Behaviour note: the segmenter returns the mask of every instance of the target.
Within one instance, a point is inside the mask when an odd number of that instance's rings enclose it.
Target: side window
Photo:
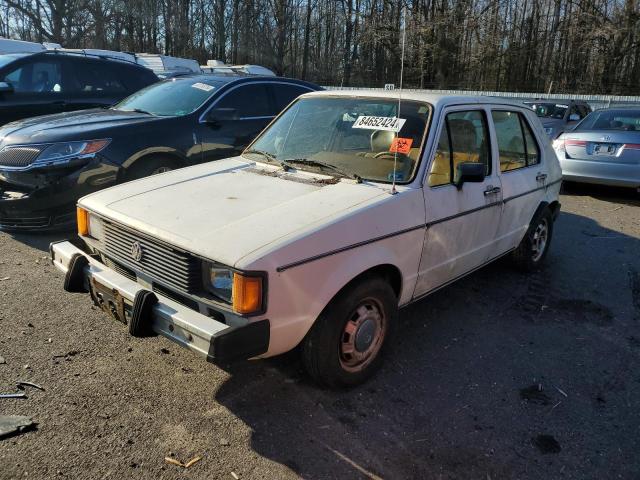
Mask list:
[[[517,112],[505,111],[493,111],[492,114],[498,144],[500,168],[502,172],[513,170],[521,168],[539,163],[540,159],[539,147],[528,124],[521,114]]]
[[[571,107],[569,117],[569,121],[572,121],[571,118],[572,115],[578,115],[578,116],[580,119],[584,117],[581,110],[578,105],[574,104]]]
[[[238,87],[227,94],[215,105],[215,108],[232,108],[236,109],[238,118],[242,119],[245,118],[268,116],[273,116],[269,103],[269,96],[266,84],[250,84]]]
[[[6,74],[4,80],[10,82],[13,86],[16,92],[38,93],[53,92],[60,92],[65,90],[64,86],[62,82],[61,66],[60,62],[56,60],[48,60],[44,61],[38,61],[31,63],[24,64]]]
[[[450,113],[446,116],[429,174],[428,181],[429,186],[436,186],[450,184],[456,181],[457,166],[461,163],[484,163],[486,175],[491,174],[491,157],[489,153],[489,148],[486,119],[483,111],[464,111]]]
[[[280,112],[296,98],[303,94],[311,91],[307,88],[293,85],[289,85],[274,83],[272,86],[274,94],[276,114]]]
[[[73,90],[79,92],[96,93],[94,92],[115,93],[125,92],[127,90],[120,80],[117,73],[117,68],[105,63],[96,61],[86,62],[80,61],[72,61],[69,65],[70,73],[75,80]]]

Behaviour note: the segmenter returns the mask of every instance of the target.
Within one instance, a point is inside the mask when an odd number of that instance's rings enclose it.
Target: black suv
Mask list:
[[[140,89],[158,81],[158,77],[150,70],[132,62],[94,55],[59,51],[46,51],[37,53],[17,53],[0,55],[0,125],[16,120],[36,116],[111,105]]]
[[[137,92],[109,109],[93,109],[34,118],[10,123],[0,128],[0,229],[59,229],[75,223],[75,203],[81,196],[118,183],[187,166],[240,154],[255,137],[283,108],[300,95],[321,88],[310,83],[286,78],[233,75],[221,76],[200,74],[180,76],[156,83]]]

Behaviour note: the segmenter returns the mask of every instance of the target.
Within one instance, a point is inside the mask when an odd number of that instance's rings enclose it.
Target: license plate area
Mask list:
[[[594,154],[599,155],[615,155],[617,148],[617,144],[603,143],[596,143],[593,150]]]
[[[126,325],[130,320],[132,311],[132,307],[118,291],[117,289],[111,289],[100,283],[91,276],[90,283],[90,290],[91,296],[95,304],[117,321],[121,322]]]

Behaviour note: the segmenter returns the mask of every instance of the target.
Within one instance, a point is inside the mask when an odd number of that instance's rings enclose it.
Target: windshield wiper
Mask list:
[[[284,167],[291,167],[296,164],[311,166],[316,166],[321,168],[325,168],[333,171],[337,173],[342,176],[356,180],[359,184],[363,181],[362,177],[355,173],[348,171],[342,169],[334,165],[327,163],[321,161],[303,158],[299,159],[289,159],[280,161]]]
[[[268,162],[275,162],[277,161],[276,157],[272,154],[268,152],[260,150],[254,149],[250,149],[252,150],[247,150],[242,153],[247,154],[257,154],[262,156],[267,159]]]
[[[143,114],[147,114],[153,116],[158,116],[150,112],[139,108],[135,108],[133,109],[120,109],[123,111],[130,112],[134,112]]]

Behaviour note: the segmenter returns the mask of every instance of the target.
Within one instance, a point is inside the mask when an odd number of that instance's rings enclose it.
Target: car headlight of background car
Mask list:
[[[205,279],[205,286],[206,290],[221,300],[232,305],[234,311],[239,314],[247,315],[260,313],[263,309],[264,276],[258,275],[254,275],[241,273],[218,265],[206,262],[205,267],[206,276]]]
[[[99,140],[79,141],[55,143],[48,146],[41,152],[31,166],[47,166],[67,163],[73,159],[77,158],[81,158],[95,154],[102,150],[110,143],[111,139],[101,139]]]

